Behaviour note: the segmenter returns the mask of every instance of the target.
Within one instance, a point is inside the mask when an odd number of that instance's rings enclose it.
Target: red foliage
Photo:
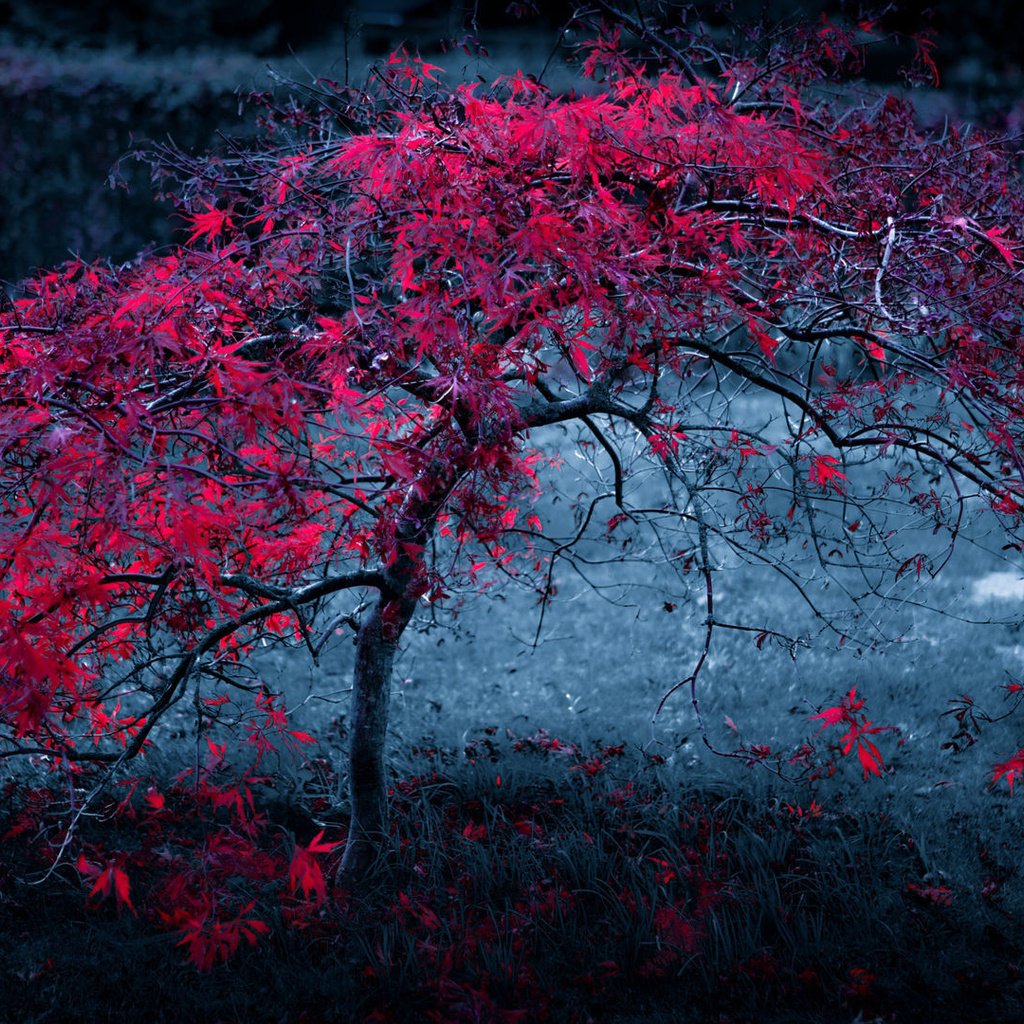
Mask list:
[[[865,700],[856,698],[856,688],[851,688],[848,694],[840,700],[838,705],[811,716],[811,720],[823,719],[821,729],[842,724],[847,730],[839,741],[839,747],[843,755],[848,755],[855,749],[866,780],[869,773],[880,777],[885,764],[877,747],[867,736],[895,730],[894,726],[875,726],[862,714],[858,714],[864,706]]]
[[[301,890],[303,900],[309,900],[312,895],[315,904],[320,904],[326,897],[326,884],[320,864],[316,858],[315,854],[331,854],[339,844],[323,842],[323,829],[304,847],[296,844],[289,868],[289,887],[293,894]]]
[[[992,784],[995,785],[1000,779],[1005,778],[1008,784],[1009,790],[1012,796],[1014,783],[1024,772],[1024,747],[1017,751],[1015,755],[1006,761],[995,765],[992,774]]]
[[[127,872],[112,862],[102,869],[86,860],[85,855],[81,853],[76,864],[79,871],[88,878],[95,879],[94,883],[88,894],[90,899],[106,900],[113,894],[119,913],[123,906],[135,914],[135,910],[130,897],[130,884]]]

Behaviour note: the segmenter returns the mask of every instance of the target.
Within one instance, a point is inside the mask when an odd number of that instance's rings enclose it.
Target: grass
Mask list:
[[[953,1021],[969,1006],[972,1021],[1010,1021],[1020,1000],[1021,934],[1002,893],[942,887],[915,837],[884,810],[854,812],[842,803],[797,809],[760,775],[712,788],[681,766],[657,765],[636,750],[592,746],[582,749],[544,732],[523,736],[495,731],[474,736],[463,748],[430,748],[396,755],[392,831],[381,868],[360,893],[332,890],[324,901],[308,900],[303,911],[283,880],[288,846],[322,831],[330,841],[344,836],[344,818],[326,810],[335,781],[322,765],[291,769],[298,796],[257,786],[257,809],[269,814],[244,861],[229,868],[224,889],[271,927],[267,937],[202,973],[185,963],[179,933],[158,920],[161,851],[169,864],[182,850],[197,858],[208,823],[232,820],[165,783],[166,805],[158,812],[108,813],[84,827],[81,843],[125,855],[139,917],[117,911],[114,900],[92,901],[75,872],[62,868],[40,887],[24,884],[44,867],[26,833],[5,843],[10,855],[0,885],[0,963],[6,1000],[2,1020],[86,1019],[153,1021],[609,1021],[716,1021],[917,1020],[926,1003],[931,1021]],[[1013,882],[1012,849],[973,857],[981,870]],[[279,866],[264,876],[252,869],[263,857]],[[319,858],[328,876],[337,852]]]

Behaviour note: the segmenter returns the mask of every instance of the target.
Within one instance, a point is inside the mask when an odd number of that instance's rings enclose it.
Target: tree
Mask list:
[[[533,585],[543,605],[552,597],[552,566],[603,524],[608,539],[646,530],[663,556],[703,592],[705,638],[685,685],[699,715],[696,682],[718,628],[751,629],[757,644],[796,639],[761,622],[727,621],[714,601],[716,569],[731,557],[770,567],[805,602],[839,643],[860,634],[873,643],[871,610],[899,580],[935,572],[972,521],[994,518],[1014,544],[1024,511],[1020,238],[1024,200],[1012,141],[951,125],[938,137],[921,132],[909,103],[845,85],[872,30],[822,23],[724,46],[694,31],[671,38],[629,19],[586,43],[581,93],[557,97],[530,75],[446,88],[432,66],[401,51],[358,87],[320,80],[298,101],[269,106],[259,147],[198,161],[166,149],[154,154],[191,229],[184,245],[119,267],[73,263],[40,275],[2,312],[0,354],[0,756],[43,755],[68,772],[121,765],[141,752],[166,711],[190,697],[200,724],[214,722],[232,695],[249,690],[266,729],[299,743],[272,696],[246,676],[246,654],[263,639],[304,645],[315,658],[344,623],[356,630],[351,763],[352,819],[341,871],[354,880],[370,866],[387,817],[383,754],[393,658],[417,608],[502,577]],[[570,538],[551,538],[532,504],[561,467],[542,447],[547,430],[567,424],[591,439],[599,453]],[[844,750],[857,750],[866,773],[882,766],[853,692],[823,723],[849,725]],[[909,522],[933,525],[935,548],[906,550]],[[840,602],[820,603],[816,587],[824,578],[839,584]],[[658,490],[638,470],[654,465],[664,477]]]

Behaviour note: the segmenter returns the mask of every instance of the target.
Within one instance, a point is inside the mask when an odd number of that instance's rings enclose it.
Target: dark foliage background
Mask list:
[[[126,0],[75,4],[51,0],[0,1],[0,185],[0,279],[12,285],[35,268],[59,263],[71,255],[125,261],[145,246],[169,243],[173,229],[165,209],[153,204],[146,167],[132,160],[118,162],[140,139],[173,140],[188,151],[224,148],[221,134],[244,136],[248,129],[238,95],[268,86],[267,63],[289,75],[338,74],[347,54],[352,74],[361,74],[367,62],[406,41],[437,61],[460,52],[456,44],[475,31],[489,50],[489,59],[471,71],[498,74],[520,63],[542,65],[573,5],[567,2],[545,3],[519,19],[502,3],[449,2],[308,0],[300,4],[278,0],[179,0],[173,4]],[[953,101],[959,113],[985,122],[1007,115],[1020,122],[1022,87],[1020,41],[1024,36],[1024,6],[997,0],[980,0],[969,5],[943,0],[923,15],[914,4],[884,14],[881,26],[906,34],[930,28],[935,36],[944,100],[931,102],[932,116],[941,118]],[[851,4],[764,5],[756,0],[694,4],[709,25],[750,24],[763,15],[776,19],[806,14],[857,15]],[[875,80],[895,83],[912,56],[912,42],[873,47],[868,72]]]

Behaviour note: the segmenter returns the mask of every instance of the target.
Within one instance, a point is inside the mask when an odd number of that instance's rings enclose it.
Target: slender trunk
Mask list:
[[[395,534],[396,554],[385,575],[388,584],[358,632],[353,684],[353,717],[350,759],[351,818],[348,837],[337,878],[345,885],[355,882],[375,864],[388,830],[387,790],[384,757],[392,670],[400,639],[412,617],[419,597],[426,590],[426,567],[422,556],[435,527],[437,515],[458,476],[454,468],[432,464],[431,486],[425,492],[413,488],[405,504]]]
[[[351,818],[348,837],[338,875],[340,880],[350,882],[365,874],[375,863],[388,826],[386,779],[384,759],[392,669],[400,637],[411,617],[416,602],[407,598],[387,597],[383,595],[361,627],[357,639],[353,687],[354,710],[350,755]]]

